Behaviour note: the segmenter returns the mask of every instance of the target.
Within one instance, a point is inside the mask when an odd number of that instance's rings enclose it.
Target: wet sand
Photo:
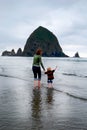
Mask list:
[[[64,93],[56,91],[56,90],[49,89],[43,84],[40,90],[33,90],[32,82],[33,82],[31,78],[31,81],[27,81],[19,79],[7,77],[0,77],[0,130],[87,130],[87,102],[79,99],[74,98]]]

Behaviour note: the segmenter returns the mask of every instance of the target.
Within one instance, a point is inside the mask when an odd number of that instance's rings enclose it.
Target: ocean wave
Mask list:
[[[87,76],[83,75],[79,75],[71,73],[62,73],[63,75],[70,76],[75,76],[83,78],[87,78]]]
[[[87,98],[82,97],[72,94],[71,93],[60,90],[53,88],[53,90],[63,93],[67,95],[76,99],[83,100],[83,101],[87,101]]]
[[[11,78],[15,78],[21,80],[28,81],[30,80],[25,79],[15,76],[8,75],[4,74],[0,74],[1,77],[6,77]]]
[[[51,89],[52,88],[48,88],[50,89],[53,91],[54,89],[54,91],[62,93],[67,95],[73,98],[78,99],[83,101],[87,101],[87,98],[86,98],[72,94],[72,93],[61,90],[54,88]],[[42,84],[42,87],[47,88],[49,87],[46,87],[46,86]]]
[[[54,88],[52,90],[60,92],[65,94],[76,99],[83,100],[83,101],[87,101],[87,98],[82,97],[72,94],[72,93],[61,90]],[[15,78],[20,80],[29,81],[29,80],[15,76],[8,75],[4,74],[0,74],[1,78],[2,77]],[[42,87],[47,88],[46,85],[42,84]],[[70,75],[71,75],[71,74],[70,73]],[[87,78],[87,77],[86,76],[86,78]]]

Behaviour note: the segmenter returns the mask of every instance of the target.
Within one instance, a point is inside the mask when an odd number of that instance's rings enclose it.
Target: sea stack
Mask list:
[[[35,53],[37,48],[41,48],[43,51],[43,55],[41,56],[50,57],[69,57],[65,54],[64,54],[62,49],[61,46],[60,46],[57,38],[52,32],[45,28],[41,26],[40,26],[34,31],[33,31],[27,40],[25,45],[24,48],[23,52],[23,56],[33,56]]]
[[[74,57],[78,57],[79,58],[80,57],[78,52],[76,52],[74,56]]]

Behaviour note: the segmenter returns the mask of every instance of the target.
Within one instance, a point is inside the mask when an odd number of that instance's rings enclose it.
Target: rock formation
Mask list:
[[[59,44],[57,37],[51,32],[47,29],[41,26],[39,27],[31,34],[27,40],[25,45],[24,48],[23,53],[20,47],[17,52],[16,54],[13,48],[12,51],[7,51],[7,50],[2,53],[2,56],[33,56],[35,53],[37,48],[42,48],[43,52],[43,55],[41,56],[50,57],[69,57],[65,54],[64,53],[60,45]]]
[[[76,52],[74,56],[75,57],[80,57],[78,52]]]
[[[64,54],[61,47],[60,46],[58,41],[55,35],[47,29],[41,26],[37,28],[30,36],[27,40],[26,43],[24,47],[23,54],[25,56],[33,56],[35,53],[37,48],[42,48],[43,52],[43,56],[52,57],[66,57],[68,56]]]
[[[16,53],[17,56],[22,56],[22,49],[20,47],[17,51],[17,55]]]
[[[6,51],[2,52],[2,56],[22,56],[22,49],[20,47],[17,51],[17,52],[16,54],[14,49],[13,49],[10,51],[4,50]]]
[[[15,52],[13,48],[11,51],[7,51],[7,50],[2,53],[2,56],[15,56]]]

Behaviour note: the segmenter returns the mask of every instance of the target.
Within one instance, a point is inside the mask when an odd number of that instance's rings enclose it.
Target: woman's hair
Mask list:
[[[42,49],[40,48],[36,50],[36,54],[39,55],[43,54],[42,53]]]

